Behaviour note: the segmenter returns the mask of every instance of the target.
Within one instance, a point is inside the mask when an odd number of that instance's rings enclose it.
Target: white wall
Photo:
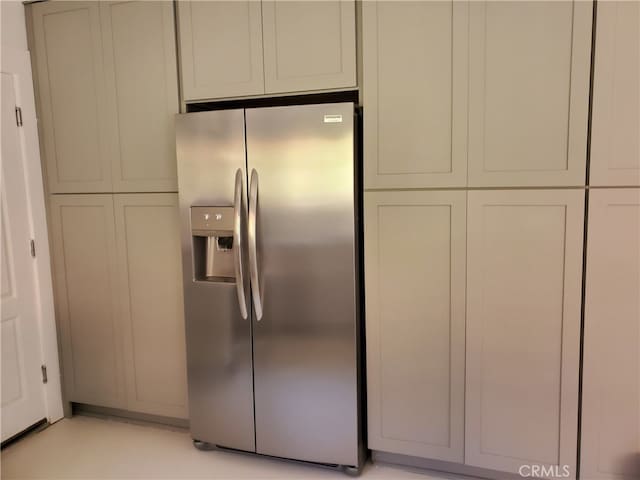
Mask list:
[[[17,0],[0,0],[0,42],[3,49],[7,47],[20,50],[28,50],[26,32],[24,7],[21,1]]]

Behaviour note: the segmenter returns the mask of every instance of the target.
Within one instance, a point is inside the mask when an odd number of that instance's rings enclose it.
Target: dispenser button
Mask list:
[[[222,218],[222,214],[218,213],[215,215],[215,219],[217,220],[221,220]]]

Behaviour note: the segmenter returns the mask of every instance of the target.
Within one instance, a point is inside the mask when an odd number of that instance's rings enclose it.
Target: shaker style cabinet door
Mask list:
[[[465,296],[465,250],[466,192],[420,192],[365,192],[365,274],[366,296],[368,419],[368,447],[375,450],[462,463],[464,454]]]
[[[186,1],[182,0],[177,2],[178,10],[178,23],[181,66],[181,84],[183,96],[185,101],[264,94],[262,35],[262,9],[260,1]]]
[[[100,2],[100,12],[109,123],[108,133],[113,176],[113,191],[127,191],[136,192],[177,190],[174,118],[179,109],[173,7],[172,2],[152,1],[115,2]]]
[[[363,79],[365,188],[465,187],[467,180],[467,116],[468,2],[382,2],[363,1]]]
[[[112,195],[88,195],[58,195],[50,197],[50,211],[56,295],[56,312],[60,332],[63,372],[66,400],[70,401],[117,408],[126,408],[123,356],[122,327],[119,319],[117,295],[116,246],[113,217],[114,213]]]
[[[356,59],[355,4],[354,0],[324,1],[266,1],[262,1],[264,55],[265,93],[274,93],[352,87],[356,87]]]
[[[585,184],[592,13],[591,1],[564,1],[548,2],[530,1],[499,2],[469,2],[469,133],[468,178],[469,186],[569,186]]]
[[[37,85],[44,163],[48,181],[48,190],[53,193],[94,192],[107,192],[111,190],[111,156],[105,88],[99,6],[97,2],[63,2],[38,3],[31,5],[32,15]]]
[[[601,186],[640,186],[640,3],[636,1],[602,1],[597,3],[597,13],[594,70],[590,170],[590,184]]]
[[[583,190],[502,190],[502,191],[468,191],[466,411],[465,463],[473,466],[516,473],[521,465],[542,465],[562,472],[565,465],[569,466],[571,477],[575,478],[578,399],[584,194]]]
[[[116,194],[114,199],[119,278],[119,291],[124,332],[124,351],[128,410],[171,417],[187,418],[186,360],[178,206],[177,194]]]
[[[640,478],[640,463],[637,458],[640,447],[640,331],[640,189],[592,189],[589,193],[589,218],[587,248],[583,364],[581,462],[581,477],[585,479],[630,480]]]

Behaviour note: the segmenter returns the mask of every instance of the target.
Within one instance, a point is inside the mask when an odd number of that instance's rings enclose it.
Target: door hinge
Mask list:
[[[36,240],[32,239],[30,241],[30,253],[33,258],[37,257],[36,256],[35,241]]]
[[[22,112],[22,111],[20,107],[16,106],[15,108],[16,120],[17,126],[21,127],[22,125],[23,127]]]
[[[42,377],[42,383],[45,384],[46,384],[48,380],[47,375],[47,369],[46,365],[42,365],[41,367]]]

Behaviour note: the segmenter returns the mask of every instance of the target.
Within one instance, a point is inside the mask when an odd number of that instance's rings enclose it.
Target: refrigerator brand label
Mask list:
[[[342,115],[324,115],[324,123],[342,123]]]

